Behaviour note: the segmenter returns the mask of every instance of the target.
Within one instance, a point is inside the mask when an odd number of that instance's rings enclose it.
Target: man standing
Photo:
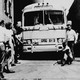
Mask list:
[[[8,40],[6,44],[7,46],[6,45],[6,50],[9,56],[8,57],[8,61],[7,68],[6,72],[10,73],[14,73],[14,71],[10,70],[10,64],[12,66],[16,65],[14,63],[14,57],[15,51],[14,50],[13,39],[12,35],[13,35],[12,27],[12,23],[8,22],[7,24],[6,22],[6,36]],[[8,50],[9,50],[9,51],[8,52]]]
[[[4,23],[3,19],[0,23],[0,80],[2,80],[4,78],[3,74],[3,70],[5,62],[5,56],[6,54],[5,47],[4,43],[6,43],[6,33],[5,35],[6,31],[5,33],[6,29],[4,27]]]
[[[15,29],[16,29],[16,34],[14,35],[15,47],[15,63],[21,63],[19,62],[18,61],[18,55],[20,58],[20,54],[22,53],[22,44],[21,40],[23,28],[22,30],[21,25],[21,21],[18,21]]]
[[[73,49],[75,43],[76,45],[77,39],[77,35],[75,31],[71,28],[72,24],[72,22],[70,21],[68,21],[67,26],[67,35],[68,45],[70,48],[72,52],[73,56],[74,59],[74,50]]]

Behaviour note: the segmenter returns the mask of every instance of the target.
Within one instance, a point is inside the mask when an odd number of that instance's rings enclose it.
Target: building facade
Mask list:
[[[6,22],[12,22],[13,25],[14,23],[14,14],[13,16],[14,12],[13,5],[13,0],[0,0],[0,21],[3,20]]]

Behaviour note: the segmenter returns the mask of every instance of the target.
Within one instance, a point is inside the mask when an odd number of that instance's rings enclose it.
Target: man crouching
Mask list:
[[[67,44],[68,43],[63,43],[63,52],[62,50],[63,54],[62,62],[61,66],[64,66],[66,64],[70,64],[68,65],[72,64],[73,58],[71,50]]]

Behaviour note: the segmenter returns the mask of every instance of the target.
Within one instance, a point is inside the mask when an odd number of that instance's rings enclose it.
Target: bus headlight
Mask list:
[[[65,38],[62,39],[64,43],[66,40]]]
[[[62,39],[60,38],[57,39],[58,43],[62,43]]]
[[[55,39],[49,39],[49,42],[55,42]]]
[[[33,39],[32,42],[34,45],[38,45],[39,44],[39,40],[37,39]]]
[[[58,38],[57,41],[58,43],[62,43],[66,40],[63,38]]]

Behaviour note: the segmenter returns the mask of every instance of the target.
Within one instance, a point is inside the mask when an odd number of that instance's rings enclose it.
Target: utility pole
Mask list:
[[[12,24],[14,28],[14,0],[12,0]]]
[[[43,26],[45,23],[44,13],[44,9],[43,12]],[[44,0],[43,0],[42,4],[43,2],[43,7],[44,5]]]

